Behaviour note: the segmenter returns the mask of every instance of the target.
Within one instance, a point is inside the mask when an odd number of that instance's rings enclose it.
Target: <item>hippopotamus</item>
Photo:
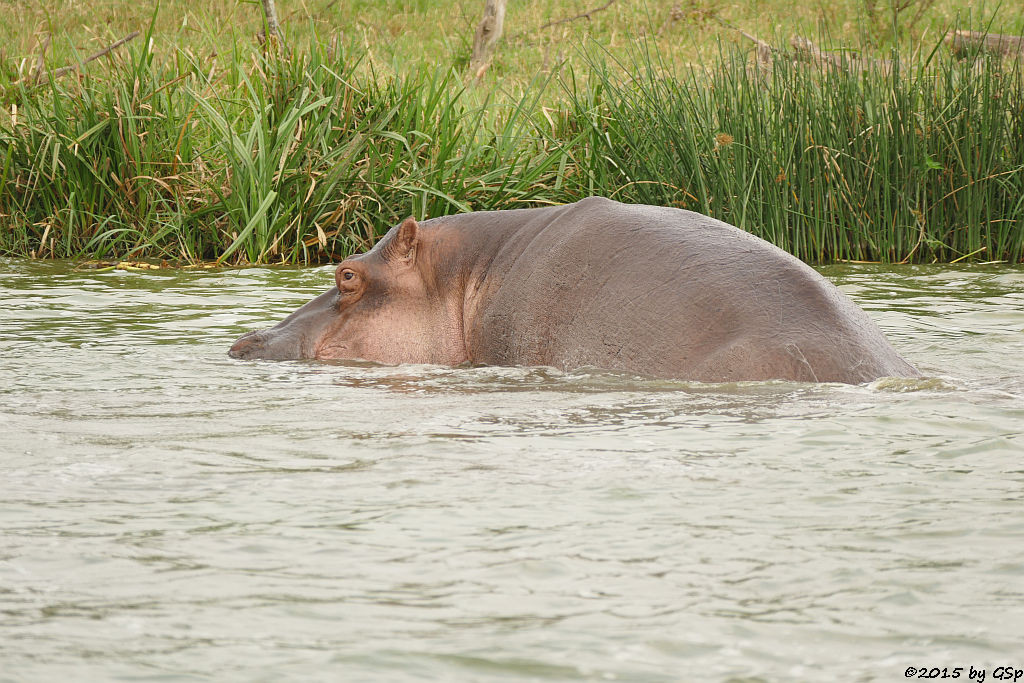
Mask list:
[[[271,328],[242,335],[228,353],[239,359],[359,359],[386,364],[549,366],[564,370],[588,367],[649,377],[712,382],[776,380],[861,383],[885,376],[916,377],[920,373],[899,356],[867,314],[812,268],[770,243],[716,219],[677,208],[625,204],[595,196],[569,205],[458,214],[417,222],[412,216],[394,227],[367,252],[344,259],[335,270],[335,285]]]

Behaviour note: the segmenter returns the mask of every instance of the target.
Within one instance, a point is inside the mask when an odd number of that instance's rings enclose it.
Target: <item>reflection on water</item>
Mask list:
[[[738,680],[898,680],[909,666],[950,667],[1024,666],[1024,517],[1020,514],[1024,491],[1024,270],[992,267],[832,267],[823,271],[871,313],[900,351],[929,376],[921,380],[881,380],[869,386],[750,383],[714,385],[645,380],[598,371],[233,361],[225,351],[240,332],[272,323],[331,284],[331,269],[74,273],[66,264],[0,261],[0,530],[0,680],[153,678],[235,680]]]

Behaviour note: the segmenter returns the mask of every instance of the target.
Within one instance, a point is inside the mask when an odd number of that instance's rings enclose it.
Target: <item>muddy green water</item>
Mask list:
[[[872,314],[900,351],[930,377],[854,386],[765,383],[710,385],[643,381],[609,374],[538,369],[391,367],[233,361],[225,353],[232,340],[244,330],[268,325],[331,284],[331,269],[88,273],[59,264],[7,260],[0,270],[0,680],[465,681],[905,680],[906,668],[974,667],[996,681],[998,666],[1024,667],[1024,272],[996,267],[833,268],[823,271]]]

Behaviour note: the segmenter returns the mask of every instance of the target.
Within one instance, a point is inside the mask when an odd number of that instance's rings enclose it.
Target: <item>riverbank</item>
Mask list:
[[[941,40],[888,61],[823,48],[834,60],[801,59],[792,47],[779,43],[758,60],[748,50],[724,48],[698,65],[672,62],[641,37],[613,55],[593,41],[576,46],[574,64],[544,71],[511,89],[468,85],[453,64],[378,73],[360,42],[311,36],[282,54],[242,39],[234,41],[229,59],[203,60],[186,50],[158,53],[151,35],[142,35],[101,73],[6,87],[0,131],[0,254],[41,258],[164,259],[174,263],[315,263],[331,261],[367,247],[400,218],[565,203],[596,193],[623,201],[676,206],[712,215],[761,236],[809,262],[858,261],[902,262],[1021,261],[1024,254],[1024,89],[1019,61],[986,54],[953,55]]]

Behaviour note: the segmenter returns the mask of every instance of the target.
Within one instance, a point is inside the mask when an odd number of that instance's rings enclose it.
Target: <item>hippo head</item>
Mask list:
[[[279,360],[300,359],[360,359],[384,363],[422,363],[457,364],[465,360],[465,345],[462,338],[461,307],[450,287],[439,282],[431,266],[430,246],[424,239],[416,221],[410,217],[393,229],[368,252],[348,258],[337,267],[335,275],[336,286],[310,301],[273,327],[244,335],[230,348],[229,355],[235,358]]]

